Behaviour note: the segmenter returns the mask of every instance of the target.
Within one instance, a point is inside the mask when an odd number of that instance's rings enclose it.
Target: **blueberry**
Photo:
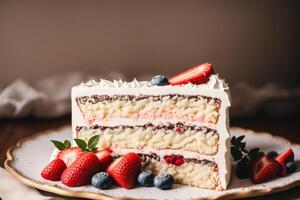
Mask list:
[[[160,174],[161,175],[155,177],[154,180],[154,186],[162,190],[166,190],[171,189],[174,183],[174,179],[170,174],[166,173],[164,173]]]
[[[268,152],[267,156],[273,158],[277,157],[278,155],[279,154],[275,151],[272,151]]]
[[[107,189],[111,187],[113,182],[113,181],[112,177],[107,173],[105,172],[101,172],[96,174],[92,177],[92,185],[97,188],[102,189]]]
[[[161,86],[168,85],[169,83],[168,79],[164,76],[160,75],[157,75],[153,77],[151,81],[152,86],[153,85],[156,85]]]
[[[149,187],[153,186],[154,174],[153,175],[152,171],[148,170],[146,170],[142,172],[138,175],[138,183],[143,186],[148,187]]]
[[[286,164],[286,165],[288,173],[292,173],[296,171],[297,166],[296,166],[295,162],[289,162],[287,163]]]

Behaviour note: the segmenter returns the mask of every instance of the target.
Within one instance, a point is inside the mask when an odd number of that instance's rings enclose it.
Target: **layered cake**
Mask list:
[[[130,152],[137,153],[141,158],[143,168],[152,170],[156,174],[167,172],[172,175],[177,183],[208,189],[225,190],[230,180],[231,170],[229,121],[230,93],[228,85],[216,74],[212,74],[212,66],[208,63],[204,63],[166,81],[159,82],[141,81],[134,80],[130,82],[120,80],[116,81],[103,80],[86,82],[72,88],[72,123],[73,137],[88,141],[93,135],[101,135],[97,147],[101,149],[111,149],[115,158]]]

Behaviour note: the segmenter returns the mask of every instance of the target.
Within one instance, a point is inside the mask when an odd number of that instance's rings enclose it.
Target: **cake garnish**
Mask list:
[[[254,160],[254,161],[251,166],[251,181],[256,184],[260,183],[265,182],[277,176],[279,172],[281,167],[279,163],[275,160],[274,159],[267,156],[262,156]]]
[[[154,178],[155,176],[151,170],[145,170],[139,174],[137,180],[139,184],[146,187],[150,187],[154,185],[153,180],[154,182]]]
[[[66,168],[62,174],[61,178],[61,182],[65,185],[71,187],[83,186],[84,185],[90,184],[92,176],[98,172],[100,171],[100,165],[97,157],[94,153],[90,152],[84,154],[79,158],[70,166],[67,169]]]
[[[292,149],[288,149],[288,150],[279,155],[275,157],[276,161],[278,161],[279,162],[281,166],[281,170],[280,171],[279,176],[285,176],[288,172],[287,163],[294,163],[294,153]]]
[[[179,74],[169,79],[170,84],[173,85],[180,85],[189,83],[196,84],[203,84],[207,82],[212,74],[213,74],[213,69],[211,64],[209,63],[205,63],[194,67]]]
[[[92,177],[92,181],[91,182],[93,186],[99,189],[108,189],[112,187],[113,182],[113,178],[106,172],[101,172],[96,174]]]
[[[288,150],[277,156],[276,159],[279,163],[283,163],[292,162],[294,161],[294,153],[292,149],[288,149]]]
[[[288,149],[288,150],[279,155],[276,151],[271,151],[266,155],[262,152],[261,152],[259,148],[254,148],[250,150],[246,150],[246,142],[242,141],[245,137],[244,135],[237,137],[233,136],[231,140],[231,153],[234,161],[237,161],[236,176],[241,179],[245,179],[250,177],[252,182],[256,184],[264,182],[269,180],[277,176],[285,176],[289,173],[293,173],[296,169],[296,166],[294,160],[294,153],[292,149]]]
[[[120,186],[126,189],[130,189],[133,188],[136,182],[139,172],[140,174],[141,168],[141,162],[140,158],[137,154],[133,153],[128,153],[123,156],[120,157],[113,161],[111,165],[110,164],[107,170],[107,171],[114,179]]]
[[[63,160],[67,166],[67,167],[69,166],[84,154],[83,150],[81,148],[77,147],[71,147],[66,149],[65,149],[61,151],[57,154],[57,158]]]
[[[49,180],[56,181],[60,180],[61,176],[63,172],[67,167],[63,160],[59,159],[55,159],[49,163],[43,170],[41,173],[41,175],[44,179]]]
[[[112,163],[113,159],[111,155],[112,153],[112,151],[110,150],[99,150],[95,153],[98,158],[99,162],[101,166],[102,170],[106,170],[108,166]]]
[[[267,154],[268,157],[274,158],[278,156],[278,153],[275,151],[269,151]]]
[[[296,162],[288,162],[287,164],[286,162],[287,172],[290,173],[294,173],[296,171],[297,167],[295,163]]]
[[[168,79],[167,78],[167,77],[161,75],[158,75],[154,76],[151,80],[151,85],[156,86],[154,85],[161,86],[168,85],[169,83]]]
[[[78,146],[79,147],[85,152],[94,152],[94,153],[96,152],[98,148],[96,147],[98,143],[100,136],[101,135],[95,135],[89,139],[87,144],[84,140],[77,138],[74,139],[74,140]]]
[[[51,141],[55,146],[58,150],[60,150],[58,154],[57,153],[57,158],[58,158],[64,161],[68,168],[68,166],[69,166],[80,157],[85,153],[90,152],[94,152],[94,154],[97,150],[97,148],[96,146],[98,142],[99,138],[99,135],[95,135],[89,139],[88,143],[87,143],[83,140],[75,138],[74,140],[78,146],[79,147],[71,147],[71,142],[68,140],[63,141],[65,142],[61,142],[57,140],[51,140]]]
[[[67,149],[71,147],[71,142],[68,140],[63,141],[65,142],[61,142],[57,140],[51,140],[51,141],[55,146],[58,150],[63,151],[61,150]]]
[[[167,190],[171,189],[174,183],[174,179],[173,176],[168,173],[164,173],[166,172],[163,173],[159,175],[154,178],[154,186],[162,190]]]
[[[233,136],[231,140],[231,153],[234,160],[234,161],[238,161],[237,162],[236,176],[241,179],[245,179],[250,177],[250,167],[251,161],[264,154],[261,152],[259,148],[254,148],[248,151],[247,149],[246,151],[246,142],[245,142],[242,140],[246,137],[243,135],[238,137]]]

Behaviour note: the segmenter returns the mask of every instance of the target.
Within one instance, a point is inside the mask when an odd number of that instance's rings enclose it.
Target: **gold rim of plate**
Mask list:
[[[56,186],[48,185],[30,179],[25,177],[14,168],[10,164],[14,158],[12,152],[17,149],[21,147],[23,143],[29,140],[32,140],[41,135],[53,133],[54,131],[58,131],[64,128],[70,127],[67,125],[57,128],[44,131],[38,132],[29,137],[20,140],[14,145],[9,148],[6,153],[7,157],[4,164],[5,169],[18,180],[24,184],[31,187],[41,190],[65,196],[71,197],[75,197],[91,199],[116,200],[123,199],[133,199],[126,197],[122,198],[112,197],[104,194],[81,191],[70,190]],[[215,200],[224,199],[235,199],[249,197],[259,196],[278,192],[286,190],[300,185],[300,180],[295,180],[288,183],[284,183],[276,187],[271,188],[257,189],[246,191],[227,193],[213,196],[205,199]],[[298,146],[300,149],[300,144],[291,143],[290,141],[283,137],[279,136],[275,136],[268,132],[256,132],[251,130],[238,127],[232,127],[231,130],[242,131],[246,135],[251,133],[256,134],[264,135],[265,137],[276,138],[276,140],[280,140],[293,146]]]

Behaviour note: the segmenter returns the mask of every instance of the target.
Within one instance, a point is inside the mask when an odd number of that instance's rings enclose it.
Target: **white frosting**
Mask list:
[[[100,81],[91,80],[85,83],[82,82],[82,83],[75,87],[89,87],[110,88],[147,88],[152,87],[156,88],[167,87],[173,87],[168,85],[164,86],[152,86],[150,81],[137,81],[135,78],[133,81],[129,82],[118,80],[109,81],[109,80],[100,79]],[[189,88],[208,89],[219,89],[224,90],[229,89],[229,88],[227,84],[224,80],[220,78],[218,74],[212,74],[208,82],[203,84],[194,84],[190,83],[182,85],[180,85],[180,87],[185,88]]]
[[[166,95],[170,94],[189,95],[201,95],[221,99],[221,104],[219,112],[220,113],[218,121],[214,127],[218,132],[220,136],[220,141],[219,150],[217,154],[213,156],[207,157],[207,159],[215,161],[219,168],[219,172],[220,184],[222,188],[226,189],[229,183],[231,175],[231,164],[230,145],[229,122],[229,117],[230,97],[229,88],[225,81],[221,79],[218,75],[212,75],[207,83],[198,85],[189,83],[190,84],[171,86],[172,85],[160,86],[152,86],[150,82],[134,80],[130,82],[125,82],[121,80],[117,81],[100,80],[99,82],[92,80],[86,83],[82,83],[79,85],[72,88],[72,119],[73,137],[76,137],[76,132],[75,130],[76,126],[84,126],[86,124],[76,102],[76,97],[96,95]],[[124,125],[142,124],[146,122],[140,120],[134,120],[136,121],[119,119],[112,124],[122,123]],[[208,124],[197,123],[199,126]],[[187,155],[192,155],[185,152],[183,152]],[[111,125],[109,123],[105,125]]]

